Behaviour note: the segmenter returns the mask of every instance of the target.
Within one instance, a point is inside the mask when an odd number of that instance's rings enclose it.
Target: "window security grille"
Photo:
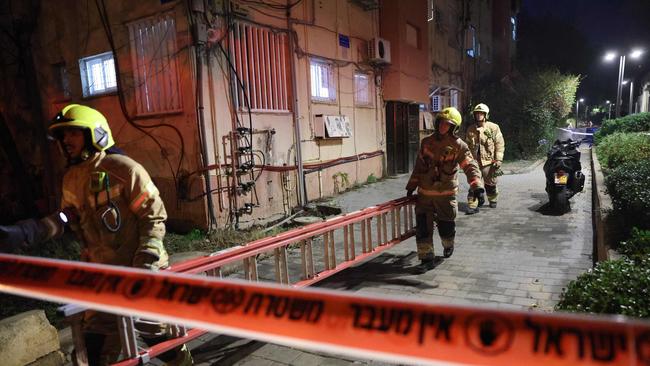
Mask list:
[[[277,33],[267,28],[255,26],[244,22],[235,22],[229,38],[231,60],[244,87],[243,89],[237,80],[233,80],[237,92],[234,97],[236,106],[241,109],[248,109],[247,97],[252,110],[260,112],[267,111],[289,111],[288,69],[287,65],[288,55],[288,41],[286,33]]]
[[[169,13],[149,18],[128,24],[130,39],[136,102],[136,113],[140,115],[169,113],[182,111],[182,100],[181,96],[177,62],[177,51],[175,21],[173,14]]]

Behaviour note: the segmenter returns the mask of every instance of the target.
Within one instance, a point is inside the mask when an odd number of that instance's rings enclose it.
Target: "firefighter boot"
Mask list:
[[[486,185],[485,187],[489,203],[489,207],[492,208],[496,208],[497,206],[498,191],[496,185]]]
[[[438,223],[441,240],[443,247],[443,256],[446,258],[450,258],[454,251],[455,235],[455,221],[442,221],[441,219]]]
[[[429,257],[431,258],[422,259],[420,264],[416,267],[415,268],[414,273],[417,274],[423,274],[427,272],[435,267],[435,261],[433,256]]]

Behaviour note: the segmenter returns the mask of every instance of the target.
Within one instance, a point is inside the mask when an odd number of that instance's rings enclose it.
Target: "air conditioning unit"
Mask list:
[[[384,39],[380,38],[374,38],[368,42],[368,59],[369,63],[374,64],[391,64],[390,47],[390,42]]]
[[[316,114],[313,121],[314,137],[319,139],[342,138],[351,137],[352,134],[349,116],[339,115],[330,115]]]

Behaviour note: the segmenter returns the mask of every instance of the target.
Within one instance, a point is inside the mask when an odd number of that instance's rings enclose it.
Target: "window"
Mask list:
[[[177,48],[176,43],[176,32],[173,14],[165,14],[160,16],[152,17],[128,24],[130,39],[135,87],[136,111],[138,115],[169,113],[181,111],[182,107],[176,57]]]
[[[479,56],[477,55],[476,34],[476,30],[474,26],[469,26],[469,27],[466,34],[466,47],[465,45],[467,55],[473,58]]]
[[[442,109],[441,104],[441,96],[439,95],[435,95],[431,96],[431,101],[432,111],[437,112],[441,111]]]
[[[372,88],[371,75],[368,74],[355,72],[354,77],[355,99],[355,105],[360,106],[372,106],[373,104],[374,96],[372,92]]]
[[[415,48],[419,48],[419,29],[415,26],[409,23],[406,23],[406,43],[410,45]]]
[[[450,93],[450,106],[458,109],[459,105],[458,101],[459,97],[459,91],[457,90],[451,90]]]
[[[517,30],[516,19],[514,16],[510,18],[511,22],[512,34],[512,40],[515,41],[516,41]]]
[[[337,99],[334,74],[332,65],[324,61],[316,60],[311,59],[310,62],[311,88],[311,92],[312,100],[326,102],[336,102]]]
[[[232,80],[237,93],[234,97],[236,105],[241,109],[247,109],[247,98],[251,109],[257,111],[289,111],[289,105],[288,84],[287,79],[289,74],[287,66],[288,54],[288,42],[286,33],[277,33],[268,28],[256,26],[242,22],[235,22],[233,30],[230,34],[230,57],[243,88],[237,80]]]
[[[112,52],[107,52],[101,54],[87,57],[79,60],[80,72],[84,97],[106,94],[117,90],[117,83],[113,56]]]

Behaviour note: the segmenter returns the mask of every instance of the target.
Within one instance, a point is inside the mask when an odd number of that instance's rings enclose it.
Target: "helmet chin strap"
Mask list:
[[[94,153],[93,149],[89,149],[86,147],[81,151],[80,156],[75,158],[71,157],[69,153],[63,147],[61,142],[60,146],[63,153],[67,161],[68,165],[69,166],[76,165],[81,163],[87,160],[92,157]]]

